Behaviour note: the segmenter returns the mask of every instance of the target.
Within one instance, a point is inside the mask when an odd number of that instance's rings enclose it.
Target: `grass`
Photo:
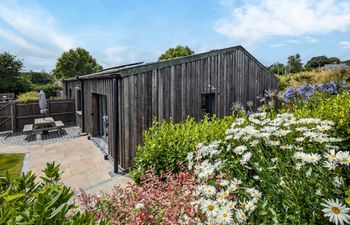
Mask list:
[[[11,178],[12,177],[16,177],[20,175],[21,174],[22,166],[23,166],[24,154],[0,154],[0,176],[6,175],[7,170]]]
[[[307,83],[311,84],[318,83],[323,83],[338,80],[350,80],[350,69],[347,69],[345,73],[342,76],[337,70],[333,71],[329,70],[318,70],[317,69],[310,71],[306,71],[298,73],[280,75],[278,76],[281,89],[285,89],[285,88],[290,86],[295,88],[301,86],[299,85]]]

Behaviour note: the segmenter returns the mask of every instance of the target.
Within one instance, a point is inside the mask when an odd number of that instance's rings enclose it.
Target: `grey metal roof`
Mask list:
[[[137,64],[128,66],[122,66],[102,71],[95,73],[84,75],[74,78],[65,79],[64,81],[71,81],[79,79],[102,79],[111,78],[124,77],[145,72],[156,69],[160,69],[166,67],[185,63],[202,59],[206,58],[220,54],[226,53],[238,50],[241,50],[254,60],[257,64],[261,66],[264,70],[268,71],[266,67],[262,64],[245,49],[241,45],[237,46],[221,49],[212,50],[204,53],[195,54],[193,55],[166,60],[157,62],[141,64]]]

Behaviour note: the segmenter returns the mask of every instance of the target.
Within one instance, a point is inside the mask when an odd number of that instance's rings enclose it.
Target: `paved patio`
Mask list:
[[[12,132],[14,133],[9,133],[1,138],[0,137],[0,142],[7,145],[24,145],[22,146],[31,145],[35,145],[48,144],[65,141],[74,139],[75,138],[80,137],[80,132],[81,134],[80,128],[76,126],[71,126],[69,127],[65,127],[60,133],[56,130],[49,131],[48,134],[42,135],[38,134],[36,135],[34,134],[28,137],[27,135],[20,131]]]
[[[31,170],[39,176],[43,175],[42,171],[45,167],[47,162],[51,162],[54,161],[60,164],[63,171],[62,178],[63,183],[71,187],[77,191],[81,188],[90,193],[96,193],[100,191],[111,191],[114,185],[119,185],[124,186],[131,181],[130,177],[113,174],[113,166],[111,162],[107,160],[104,160],[104,154],[96,146],[92,141],[88,140],[86,136],[82,136],[71,140],[50,144],[17,146],[0,143],[0,153],[25,153],[24,170]]]

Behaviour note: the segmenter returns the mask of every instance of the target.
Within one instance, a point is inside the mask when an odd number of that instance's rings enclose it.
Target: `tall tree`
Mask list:
[[[285,68],[284,64],[278,62],[276,63],[275,63],[268,67],[268,70],[272,73],[277,75],[281,75],[285,73]]]
[[[82,48],[77,48],[75,49],[71,49],[65,52],[59,57],[54,70],[53,69],[53,74],[59,79],[63,79],[72,77],[82,75],[93,73],[102,70],[102,68],[90,54],[88,51]]]
[[[158,60],[160,61],[162,60],[166,60],[175,58],[179,57],[188,56],[194,54],[194,50],[193,52],[188,46],[183,46],[179,45],[174,48],[170,48],[164,53],[160,56]]]
[[[20,70],[22,69],[23,65],[22,61],[16,58],[16,56],[10,54],[10,53],[5,52],[1,54],[0,55],[0,92],[18,92],[20,88],[18,85],[20,78]]]
[[[287,68],[290,73],[294,73],[301,72],[303,70],[303,66],[301,61],[301,57],[299,53],[295,54],[297,55],[292,55],[288,57],[288,59]]]

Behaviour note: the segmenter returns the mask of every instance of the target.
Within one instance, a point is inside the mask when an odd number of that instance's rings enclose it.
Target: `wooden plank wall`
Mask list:
[[[75,113],[74,104],[74,100],[49,100],[47,106],[49,112],[48,116],[53,117],[54,120],[60,120],[67,125],[71,125],[75,124],[75,119],[74,115]],[[16,130],[22,130],[25,124],[32,124],[35,118],[39,118],[42,117],[38,103],[39,102],[34,102],[30,103],[16,103]]]
[[[0,118],[9,118],[6,123],[0,126],[0,132],[5,131],[22,130],[25,124],[32,124],[35,118],[39,118],[43,116],[40,114],[40,110],[37,100],[36,102],[20,103],[14,101],[6,103],[8,105],[0,111]],[[73,116],[75,113],[75,105],[74,100],[48,100],[48,108],[47,106],[49,112],[48,116],[52,117],[56,120],[60,120],[64,123],[68,125],[75,124],[75,117]],[[2,102],[0,105],[0,109],[5,106]]]
[[[80,88],[80,81],[76,80],[71,80],[73,81],[63,81],[63,95],[65,99],[76,99],[77,89],[78,88]],[[71,96],[70,94],[71,92]]]
[[[7,102],[0,102],[0,132],[12,130],[12,116],[13,102],[9,101]]]
[[[119,139],[121,148],[119,152],[121,161],[120,164],[124,169],[133,164],[132,160],[136,154],[137,145],[142,144],[142,133],[151,126],[153,117],[157,117],[159,121],[165,120],[169,121],[171,117],[175,123],[184,120],[187,115],[199,120],[201,116],[201,94],[210,93],[215,93],[215,111],[217,115],[221,117],[230,114],[233,103],[239,101],[244,103],[249,100],[254,102],[257,106],[257,96],[263,93],[264,89],[278,89],[278,80],[258,64],[251,57],[241,50],[234,51],[186,63],[163,68],[159,68],[152,71],[121,78],[118,83],[119,91],[119,128],[120,134],[117,138]],[[88,117],[86,121],[92,121]]]
[[[108,154],[114,158],[115,154],[112,150],[114,146],[113,138],[114,136],[112,126],[114,118],[113,117],[112,96],[112,79],[96,79],[92,80],[84,80],[84,107],[85,117],[84,119],[85,131],[93,135],[97,135],[98,127],[97,121],[98,117],[98,107],[96,99],[97,95],[105,95],[107,98],[107,113],[109,122],[108,127]],[[118,138],[117,135],[114,137]]]

